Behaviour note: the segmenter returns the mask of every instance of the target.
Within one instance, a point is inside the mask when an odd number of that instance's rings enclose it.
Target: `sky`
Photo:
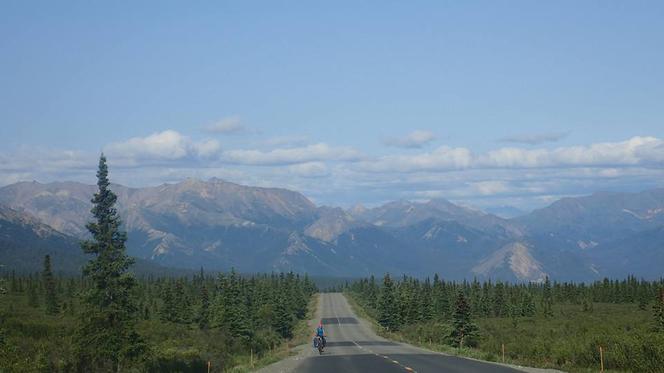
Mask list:
[[[136,187],[181,181],[188,177],[206,179],[214,177],[243,184],[299,190],[316,203],[348,207],[360,203],[371,206],[392,200],[442,198],[488,210],[508,205],[524,211],[541,207],[559,198],[601,191],[635,191],[664,186],[664,21],[663,1],[452,2],[444,1],[362,1],[306,2],[290,1],[176,2],[2,1],[0,9],[0,186],[33,179],[42,182],[69,180],[93,183],[98,155],[103,151],[109,159],[112,181]]]

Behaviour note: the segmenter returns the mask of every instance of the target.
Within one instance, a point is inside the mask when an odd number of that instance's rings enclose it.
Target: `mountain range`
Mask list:
[[[117,207],[128,235],[128,252],[146,263],[192,269],[226,270],[233,268],[245,272],[258,272],[290,270],[328,276],[361,276],[386,272],[419,276],[438,273],[445,278],[456,279],[477,277],[517,281],[541,281],[547,276],[561,280],[581,281],[632,274],[649,278],[664,276],[664,188],[635,193],[597,193],[585,197],[561,199],[547,207],[509,219],[439,199],[424,202],[396,201],[373,208],[358,206],[348,209],[315,205],[300,193],[284,189],[245,186],[213,178],[207,181],[188,179],[179,183],[142,188],[131,188],[114,184],[111,188],[118,196]],[[97,187],[73,182],[40,183],[22,182],[0,188],[0,263],[28,263],[43,254],[45,248],[59,248],[68,254],[62,260],[83,260],[79,249],[64,249],[87,237],[85,225],[90,219],[91,199]]]

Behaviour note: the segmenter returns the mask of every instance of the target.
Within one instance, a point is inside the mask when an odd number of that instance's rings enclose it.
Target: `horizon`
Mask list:
[[[0,71],[6,78],[0,90],[3,149],[0,153],[0,186],[23,180],[91,182],[98,152],[107,152],[114,182],[136,188],[185,179],[218,177],[235,183],[298,190],[319,205],[375,205],[394,199],[418,200],[442,197],[485,210],[506,207],[530,211],[563,197],[585,195],[595,191],[630,192],[664,186],[664,108],[656,98],[664,96],[664,51],[653,46],[664,44],[663,4],[521,4],[507,7],[490,4],[382,4],[378,12],[373,6],[342,2],[329,7],[303,4],[288,10],[271,3],[258,9],[246,4],[199,4],[184,12],[176,7],[120,4],[55,6],[45,3],[39,10],[22,3],[4,4],[0,19],[0,46],[5,52]]]

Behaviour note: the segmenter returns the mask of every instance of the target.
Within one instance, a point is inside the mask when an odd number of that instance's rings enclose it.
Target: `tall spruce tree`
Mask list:
[[[384,278],[383,285],[380,294],[378,306],[378,321],[381,325],[389,330],[398,330],[400,325],[399,310],[393,282],[387,273]]]
[[[543,313],[545,317],[553,317],[553,298],[551,284],[548,276],[547,276],[544,283],[543,287],[542,298],[542,305]]]
[[[463,290],[459,290],[455,304],[455,308],[453,316],[453,329],[451,333],[451,336],[456,346],[461,348],[471,344],[472,340],[477,334],[478,329],[472,320],[472,311],[464,293]]]
[[[135,330],[137,315],[136,301],[133,292],[136,282],[133,276],[127,271],[134,261],[125,253],[126,233],[120,230],[121,222],[115,207],[117,197],[109,188],[108,170],[105,157],[102,153],[99,160],[97,179],[98,190],[92,200],[93,205],[92,212],[94,220],[86,225],[92,237],[81,245],[84,252],[94,256],[83,269],[83,275],[90,283],[90,287],[84,292],[82,301],[86,308],[81,314],[80,327],[77,334],[77,344],[80,361],[79,369],[87,371],[110,371],[119,372],[126,369],[128,362],[143,353],[145,346],[142,340]]]
[[[45,255],[42,276],[45,298],[46,313],[49,315],[56,315],[59,311],[59,305],[57,297],[55,280],[52,272],[50,255]]]

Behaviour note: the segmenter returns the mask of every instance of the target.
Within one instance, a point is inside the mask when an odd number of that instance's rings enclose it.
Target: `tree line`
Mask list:
[[[521,318],[537,316],[547,318],[554,317],[554,305],[576,305],[584,312],[593,313],[595,303],[636,304],[640,310],[653,309],[652,329],[664,332],[664,280],[654,281],[639,280],[633,276],[620,280],[605,279],[588,284],[580,283],[550,281],[548,277],[541,282],[519,283],[484,281],[445,281],[436,274],[433,278],[421,279],[405,276],[396,281],[388,274],[379,282],[373,276],[353,282],[344,287],[376,321],[388,331],[397,331],[407,326],[434,321],[447,323],[453,327],[445,332],[449,335],[449,343],[456,346],[475,345],[478,328],[473,320],[477,318],[511,318],[515,324]]]

